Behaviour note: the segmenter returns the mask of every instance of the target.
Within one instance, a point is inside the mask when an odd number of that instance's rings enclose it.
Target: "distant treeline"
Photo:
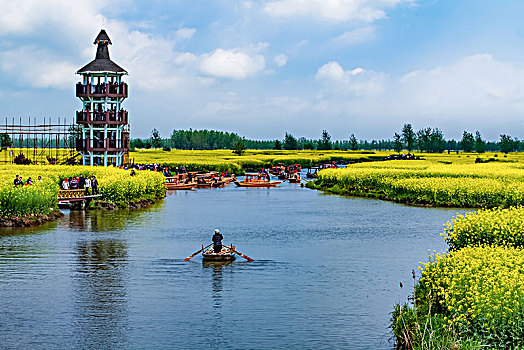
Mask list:
[[[519,140],[503,133],[498,141],[485,141],[478,130],[474,133],[464,131],[461,140],[445,139],[441,130],[437,128],[425,128],[415,131],[411,124],[405,124],[399,132],[394,134],[393,139],[373,140],[359,140],[353,133],[345,140],[338,140],[332,141],[328,132],[323,130],[320,139],[307,139],[303,137],[297,138],[286,132],[283,140],[254,140],[246,139],[234,133],[210,130],[174,130],[169,138],[162,138],[158,130],[154,129],[150,138],[144,139],[136,138],[131,140],[130,145],[131,150],[138,149],[162,148],[167,151],[172,149],[193,150],[236,149],[243,145],[246,149],[254,149],[265,150],[269,149],[286,150],[387,150],[398,152],[405,150],[409,152],[416,151],[434,153],[440,153],[445,151],[484,152],[503,152],[524,151],[524,140]]]

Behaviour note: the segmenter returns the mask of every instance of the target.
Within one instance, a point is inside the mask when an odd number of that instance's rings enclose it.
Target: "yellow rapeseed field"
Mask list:
[[[324,162],[328,163],[334,160],[343,160],[368,159],[371,157],[384,157],[390,154],[389,152],[329,151],[290,151],[268,150],[247,150],[242,156],[238,156],[230,150],[209,150],[205,151],[193,150],[174,150],[170,151],[154,150],[139,150],[134,152],[130,152],[130,161],[139,164],[154,163],[167,164],[173,167],[177,167],[185,166],[189,169],[194,170],[208,170],[227,171],[237,173],[241,173],[246,169],[255,169],[277,164],[282,163],[287,165],[300,164],[304,167]]]
[[[416,294],[419,303],[434,302],[433,308],[444,314],[448,327],[458,329],[460,333],[474,336],[496,348],[516,348],[524,345],[523,331],[524,327],[524,252],[519,248],[499,246],[468,247],[446,254],[434,254],[432,261],[425,264]]]
[[[374,197],[402,202],[434,205],[435,206],[483,208],[500,207],[508,207],[524,204],[524,163],[515,162],[465,163],[459,162],[448,164],[433,160],[400,160],[392,161],[354,164],[342,169],[334,169],[324,170],[319,173],[317,182],[309,186],[325,189],[332,192]]]
[[[4,217],[34,214],[47,214],[51,208],[56,208],[59,183],[66,177],[75,177],[81,174],[85,176],[96,176],[99,183],[99,191],[103,196],[104,200],[121,204],[129,201],[160,198],[165,195],[165,182],[163,174],[149,171],[137,171],[136,176],[130,177],[130,171],[114,168],[71,166],[42,165],[36,166],[28,165],[5,165],[0,167],[0,216]],[[14,188],[14,177],[19,174],[25,182],[31,176],[34,185]],[[40,175],[43,181],[39,184],[36,180]]]
[[[498,245],[518,247],[524,247],[524,207],[520,206],[504,209],[497,208],[493,209],[482,210],[464,215],[459,215],[446,223],[444,232],[442,235],[452,250],[454,250],[473,245]]]

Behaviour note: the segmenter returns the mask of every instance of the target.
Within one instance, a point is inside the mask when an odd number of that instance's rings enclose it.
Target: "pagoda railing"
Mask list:
[[[116,125],[128,124],[128,112],[124,109],[117,111],[111,110],[103,112],[76,111],[76,123],[79,124],[118,124]]]
[[[90,137],[85,139],[81,139],[76,141],[76,147],[77,151],[89,151],[102,152],[106,151],[115,152],[122,151],[124,152],[128,150],[129,146],[129,138],[123,138],[122,140],[116,139],[108,139],[102,140],[92,139],[92,146]]]
[[[93,85],[89,84],[85,85],[81,83],[76,83],[76,97],[83,98],[102,98],[106,97],[115,98],[128,98],[128,85],[125,83],[115,84],[111,83],[105,84],[105,83]]]

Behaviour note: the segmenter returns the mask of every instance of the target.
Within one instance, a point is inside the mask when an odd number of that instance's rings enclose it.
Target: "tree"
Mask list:
[[[354,151],[358,149],[358,141],[354,134],[351,134],[349,141],[351,149],[352,150]]]
[[[151,140],[152,147],[156,149],[157,148],[161,148],[162,146],[162,140],[160,136],[159,132],[155,127],[152,131]]]
[[[404,124],[403,128],[402,129],[402,139],[408,152],[410,152],[415,148],[416,140],[417,142],[416,135],[411,124]]]
[[[477,129],[475,137],[475,144],[474,148],[477,153],[484,153],[486,149],[486,143],[482,138],[480,133]]]
[[[305,142],[303,146],[304,150],[314,150],[315,148],[313,144],[314,143],[309,142]]]
[[[329,134],[326,130],[323,130],[322,133],[322,137],[318,144],[317,149],[320,150],[332,150],[331,136]]]
[[[501,134],[503,135],[500,135],[500,143],[499,141],[500,148],[502,152],[506,153],[514,151],[518,142],[518,140],[514,141],[511,137],[511,136],[505,134]]]
[[[394,148],[395,152],[399,153],[401,152],[403,148],[402,139],[401,135],[397,133],[395,133],[394,136]]]
[[[418,147],[421,152],[423,151],[430,152],[431,150],[431,136],[432,132],[431,128],[428,127],[417,131],[416,135],[416,139],[418,142]]]
[[[464,152],[472,152],[472,151],[474,148],[475,144],[475,140],[472,133],[467,133],[469,132],[465,131],[463,133],[462,139],[460,142],[460,144]]]
[[[4,150],[12,146],[12,141],[9,135],[10,134],[4,133],[2,134],[0,134],[0,150]]]
[[[286,132],[284,142],[282,148],[285,150],[297,150],[298,148],[298,143],[296,138]]]
[[[430,142],[430,152],[438,153],[442,153],[445,150],[446,146],[446,142],[443,136],[443,134],[441,130],[437,128],[435,128],[431,131]]]
[[[240,139],[236,142],[234,151],[232,152],[234,153],[238,155],[238,156],[242,156],[246,149],[244,142],[244,138],[242,139]]]
[[[145,145],[142,139],[138,138],[136,139],[132,139],[130,143],[130,147],[133,148],[145,148]]]
[[[273,149],[276,150],[282,150],[282,145],[280,141],[279,140],[275,140],[275,143]]]

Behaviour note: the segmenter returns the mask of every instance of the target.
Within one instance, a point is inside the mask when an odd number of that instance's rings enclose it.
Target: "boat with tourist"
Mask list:
[[[238,251],[232,243],[230,246],[219,246],[220,251],[216,252],[214,248],[213,243],[204,247],[202,244],[202,248],[186,258],[185,261],[188,261],[202,252],[203,262],[230,262],[235,260],[236,258],[235,254],[240,256],[250,262],[254,261],[253,259],[246,255]],[[217,229],[215,234],[218,234]],[[213,246],[212,248],[209,247]]]
[[[282,182],[278,181],[271,181],[266,177],[258,173],[246,173],[243,180],[242,181],[234,180],[234,183],[239,187],[274,187]]]
[[[301,177],[299,173],[297,172],[298,173],[293,173],[289,174],[287,180],[291,183],[300,183],[301,181]]]
[[[190,181],[186,176],[185,180],[183,174],[179,174],[179,175],[168,177],[165,178],[167,191],[168,190],[190,190],[198,185],[197,184],[197,183]]]
[[[232,261],[236,259],[235,253],[235,248],[232,244],[231,246],[222,246],[222,250],[220,252],[216,253],[213,248],[206,250],[202,251],[203,261],[223,262]]]

